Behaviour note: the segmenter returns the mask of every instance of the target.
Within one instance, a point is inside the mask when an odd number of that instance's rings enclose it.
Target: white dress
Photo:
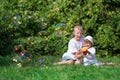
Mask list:
[[[95,65],[98,65],[98,62],[96,58],[96,49],[93,47],[92,47],[88,49],[89,53],[86,54],[83,60],[84,67],[85,66],[92,64]]]

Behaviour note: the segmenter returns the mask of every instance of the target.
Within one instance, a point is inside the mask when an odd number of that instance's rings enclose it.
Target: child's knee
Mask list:
[[[81,61],[78,60],[76,61],[75,62],[76,65],[81,64]]]
[[[69,60],[68,59],[67,64],[73,64],[74,61],[73,60]]]

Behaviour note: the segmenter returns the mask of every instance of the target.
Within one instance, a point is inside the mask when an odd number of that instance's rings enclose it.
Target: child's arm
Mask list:
[[[74,54],[77,59],[79,59],[85,56],[85,54],[81,51],[79,51],[75,53]]]
[[[95,56],[96,52],[96,49],[92,47],[93,48],[89,48],[88,50],[88,54],[92,56]]]

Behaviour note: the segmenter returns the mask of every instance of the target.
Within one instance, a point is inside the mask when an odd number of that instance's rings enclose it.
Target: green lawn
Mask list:
[[[25,62],[23,67],[19,67],[15,64],[12,62],[7,60],[11,60],[7,58],[6,60],[4,57],[4,61],[2,58],[0,62],[5,64],[3,65],[1,65],[0,68],[0,80],[119,80],[120,78],[120,67],[119,62],[120,64],[120,58],[118,57],[111,57],[103,58],[99,58],[99,60],[104,62],[108,62],[112,61],[113,62],[118,63],[118,66],[87,66],[87,67],[80,65],[53,65],[51,64],[55,61],[54,59],[58,57],[52,57],[48,56],[50,57],[44,57],[42,58],[46,61],[43,63],[47,65],[45,66],[39,63],[39,58],[35,58],[30,61],[31,62],[26,63]],[[60,59],[59,58],[57,59],[56,60],[56,61]],[[7,63],[4,63],[5,62]]]

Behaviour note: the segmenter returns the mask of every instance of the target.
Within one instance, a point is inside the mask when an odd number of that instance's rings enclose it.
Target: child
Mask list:
[[[82,53],[81,54],[77,54],[76,52],[75,57],[79,59],[79,57],[80,59],[82,54],[84,58],[83,61],[84,66],[87,66],[91,64],[95,66],[116,66],[118,65],[112,62],[98,62],[95,55],[96,53],[96,51],[94,47],[93,46],[93,38],[91,36],[87,36],[86,38],[85,36],[84,42],[84,46],[78,50]]]
[[[98,66],[99,65],[97,60],[96,57],[96,50],[93,46],[93,40],[92,36],[86,36],[84,40],[84,46],[87,47],[86,50],[85,54],[84,52],[85,55],[83,59],[83,62],[84,66],[88,66],[88,65],[92,64],[96,66]],[[88,49],[87,50],[87,48],[88,48]]]
[[[18,55],[22,57],[27,60],[30,60],[29,55],[23,50],[21,45],[18,45],[13,48],[15,48],[15,52],[19,54]],[[21,59],[21,61],[22,61],[22,60]]]
[[[81,63],[79,59],[76,57],[75,58],[75,54],[80,54],[79,47],[80,49],[83,45],[84,40],[84,36],[82,35],[83,31],[82,27],[79,25],[78,25],[74,27],[74,33],[73,31],[74,37],[69,41],[68,45],[68,49],[67,52],[63,54],[62,59],[62,61],[54,64],[71,64],[75,63],[76,64],[80,64]],[[84,55],[80,55],[79,58],[83,56]]]

